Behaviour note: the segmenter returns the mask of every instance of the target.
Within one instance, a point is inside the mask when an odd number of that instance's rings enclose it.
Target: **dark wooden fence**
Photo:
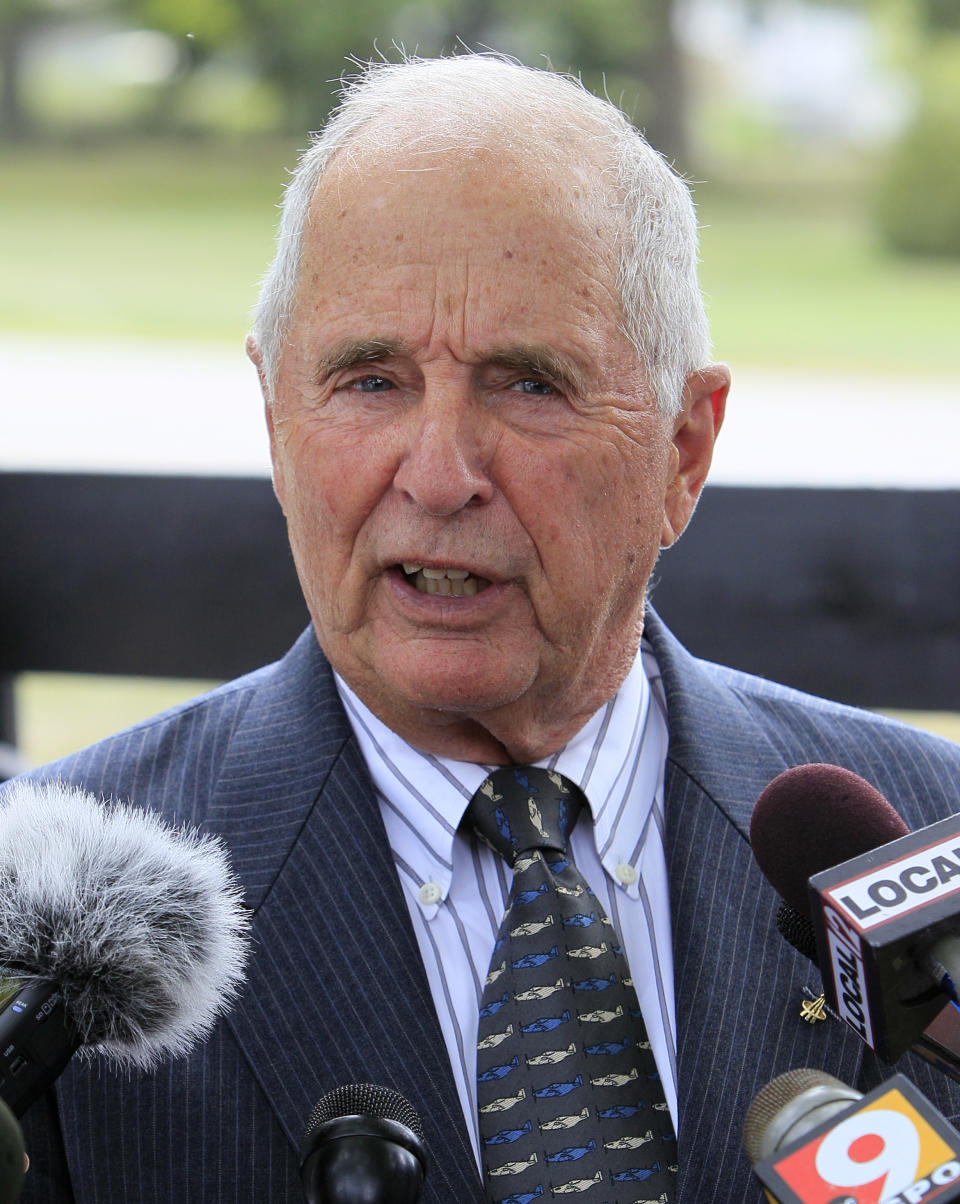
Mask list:
[[[266,479],[198,478],[0,472],[3,583],[0,592],[0,677],[8,683],[0,708],[0,737],[12,742],[14,719],[9,681],[24,670],[228,678],[281,655],[307,621],[278,508]],[[653,603],[693,652],[833,698],[862,705],[960,711],[960,491],[789,489],[713,487],[707,490],[691,529],[658,565]]]

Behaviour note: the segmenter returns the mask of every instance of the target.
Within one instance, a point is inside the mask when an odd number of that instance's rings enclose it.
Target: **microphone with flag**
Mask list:
[[[782,773],[769,784],[755,806],[751,826],[751,844],[759,866],[785,903],[777,919],[781,933],[820,967],[829,1006],[880,1056],[892,1062],[919,1041],[920,1051],[957,1077],[956,1053],[924,1035],[951,1000],[956,1003],[960,969],[960,816],[953,816],[911,834],[893,807],[866,780],[836,765],[803,765]]]

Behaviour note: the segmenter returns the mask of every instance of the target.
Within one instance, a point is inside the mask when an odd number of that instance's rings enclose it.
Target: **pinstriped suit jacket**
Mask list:
[[[72,1065],[52,1098],[37,1105],[24,1122],[32,1163],[22,1204],[151,1204],[276,1204],[301,1200],[295,1150],[316,1099],[338,1084],[366,1080],[396,1087],[413,1102],[423,1118],[431,1163],[423,1204],[481,1204],[483,1197],[434,1010],[370,783],[327,666],[309,630],[283,660],[42,771],[101,793],[157,808],[172,820],[193,822],[224,837],[254,913],[255,950],[243,998],[202,1049],[152,1076],[119,1077],[94,1065]],[[691,658],[651,611],[647,627],[665,679],[670,727],[666,804],[678,1019],[680,1198],[683,1204],[742,1204],[762,1199],[740,1145],[743,1116],[755,1092],[777,1073],[801,1065],[821,1067],[865,1091],[888,1073],[837,1021],[810,1027],[798,1018],[803,989],[819,991],[819,976],[773,929],[776,899],[753,862],[747,838],[750,809],[763,787],[787,766],[820,760],[846,765],[876,784],[914,828],[955,811],[960,748],[880,719]],[[911,1055],[900,1064],[949,1117],[960,1109],[960,1090]]]

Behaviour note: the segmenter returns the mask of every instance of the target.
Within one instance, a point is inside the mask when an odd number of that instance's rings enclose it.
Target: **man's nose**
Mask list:
[[[487,459],[482,450],[484,420],[472,402],[458,392],[451,395],[424,397],[410,412],[407,446],[394,478],[394,485],[430,515],[441,516],[453,514],[469,505],[487,502],[493,495],[493,486],[488,472]]]

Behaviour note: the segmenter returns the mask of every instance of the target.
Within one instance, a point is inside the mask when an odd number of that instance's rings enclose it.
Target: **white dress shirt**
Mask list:
[[[513,874],[501,856],[457,828],[470,798],[493,767],[428,755],[416,750],[387,728],[338,677],[337,686],[375,784],[387,833],[423,959],[466,1120],[480,1162],[476,1102],[476,1042],[480,1001]],[[582,812],[569,842],[574,860],[613,923],[623,945],[673,1121],[677,1125],[676,1031],[668,886],[663,841],[664,819],[663,781],[668,739],[665,702],[658,666],[646,640],[627,678],[614,698],[599,710],[563,749],[537,765],[556,770],[580,785],[589,801],[592,819]]]

